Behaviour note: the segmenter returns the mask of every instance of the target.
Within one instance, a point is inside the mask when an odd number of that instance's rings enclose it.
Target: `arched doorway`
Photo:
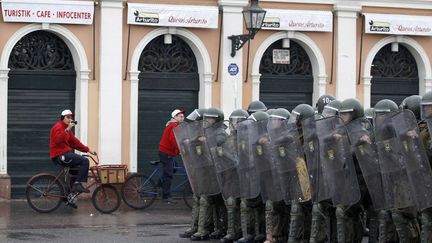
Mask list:
[[[393,52],[391,49],[391,44],[387,44],[377,53],[373,60],[371,68],[371,74],[372,78],[371,83],[371,104],[372,108],[380,99],[391,99],[399,105],[404,98],[411,95],[419,94],[419,75],[416,60],[407,48],[400,44],[398,52]]]
[[[268,108],[285,108],[291,110],[300,103],[312,104],[313,86],[312,64],[306,52],[299,44],[292,40],[290,40],[290,45],[289,49],[290,53],[290,64],[273,64],[273,49],[282,49],[282,40],[278,40],[267,48],[262,57],[260,64],[259,73],[262,75],[260,81],[260,100],[264,102]]]
[[[166,124],[170,118],[170,114],[174,109],[179,108],[185,109],[189,112],[198,107],[198,93],[200,88],[197,62],[193,52],[186,42],[179,37],[174,35],[172,37],[172,44],[165,44],[163,35],[155,38],[146,46],[141,54],[138,66],[139,73],[138,97],[138,171],[146,171],[149,167],[148,161],[158,159],[159,142]]]
[[[64,41],[54,34],[44,31],[36,31],[28,34],[19,40],[15,45],[10,54],[8,65],[10,69],[8,84],[8,103],[7,148],[8,173],[11,177],[11,190],[12,198],[18,198],[23,196],[25,184],[29,177],[39,172],[56,170],[49,158],[49,136],[52,125],[58,120],[63,109],[75,110],[76,74],[72,55]]]

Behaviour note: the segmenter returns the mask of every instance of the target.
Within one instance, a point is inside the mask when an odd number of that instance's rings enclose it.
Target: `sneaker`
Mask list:
[[[76,204],[74,203],[67,202],[66,205],[67,206],[71,207],[75,209],[77,209],[78,208]]]
[[[78,182],[79,183],[74,183],[72,187],[72,191],[75,192],[86,193],[90,193],[90,191],[82,186],[82,184]]]
[[[165,198],[167,199],[163,199],[163,203],[164,202],[168,204],[175,204],[179,203],[177,202],[171,198]]]

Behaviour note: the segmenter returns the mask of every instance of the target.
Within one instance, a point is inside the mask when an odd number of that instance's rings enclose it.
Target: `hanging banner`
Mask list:
[[[151,4],[142,4],[128,3],[128,24],[162,26],[184,27],[207,28],[218,28],[218,16],[219,12],[218,7],[214,6],[179,5]]]
[[[365,18],[365,33],[380,34],[408,35],[432,36],[432,17],[426,16],[395,15],[383,14],[364,14]]]
[[[328,11],[285,10],[267,9],[265,10],[267,11],[262,28],[262,29],[277,30],[307,31],[326,32],[332,32],[333,22],[333,17],[332,12]]]
[[[1,3],[3,19],[4,22],[20,22],[43,23],[52,23],[75,24],[83,24],[90,25],[93,23],[94,9],[94,3],[87,1],[54,1],[42,0],[38,1],[22,0],[2,0]]]

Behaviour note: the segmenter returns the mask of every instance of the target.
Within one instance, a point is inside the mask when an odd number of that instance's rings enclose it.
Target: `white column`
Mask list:
[[[8,103],[7,105],[8,97],[8,75],[9,69],[0,70],[0,174],[7,174],[7,117],[8,111],[7,112]]]
[[[247,50],[247,44],[241,49],[237,51],[234,57],[231,57],[231,41],[227,38],[232,35],[239,35],[243,34],[243,17],[242,12],[244,7],[248,4],[248,0],[219,0],[219,4],[223,11],[223,22],[221,28],[222,28],[221,53],[222,64],[219,71],[220,71],[221,92],[221,108],[225,113],[226,117],[234,110],[242,107],[242,95],[243,75],[242,77],[243,54],[242,50]],[[238,73],[235,75],[231,75],[228,71],[228,67],[232,64],[238,66]]]
[[[357,47],[356,43],[357,37],[357,19],[358,13],[361,9],[361,6],[356,3],[350,4],[347,3],[343,4],[337,4],[334,8],[337,17],[336,48],[336,97],[341,100],[348,98],[356,98],[356,81],[357,59],[356,55]]]
[[[76,113],[80,123],[75,129],[78,137],[81,142],[86,145],[88,140],[87,134],[88,128],[88,82],[89,78],[90,70],[82,70],[77,72],[77,83],[78,85],[76,95],[76,104],[75,113]]]
[[[122,47],[123,4],[123,0],[105,0],[100,2],[101,10],[101,17],[100,21],[101,25],[100,34],[100,66],[99,71],[100,75],[99,86],[99,149],[101,163],[110,164],[121,163],[121,142],[122,98],[122,55],[123,45]]]
[[[424,93],[431,91],[432,91],[432,78],[428,77],[429,78],[424,78],[424,82],[425,86],[424,88],[424,92],[423,93],[421,89],[420,91],[420,95],[424,95]]]
[[[130,172],[137,172],[138,165],[137,164],[137,153],[138,137],[137,139],[138,131],[138,92],[139,76],[140,72],[139,71],[135,72],[129,72],[130,80],[130,88],[131,92],[130,101],[130,165],[130,169],[129,167]]]
[[[202,103],[203,105],[203,107],[207,108],[212,106],[212,101],[210,97],[212,97],[212,86],[213,80],[212,82],[213,77],[213,73],[204,73],[202,78],[203,78],[204,87],[203,88],[199,93],[201,97],[199,98],[200,102],[200,107]]]
[[[255,74],[252,74],[252,101],[257,100],[259,100],[259,96],[260,80],[261,74],[259,73]]]
[[[372,76],[365,76],[367,77],[363,77],[363,82],[364,88],[363,93],[364,91],[363,100],[364,100],[363,104],[364,108],[370,108],[371,102],[371,82]]]

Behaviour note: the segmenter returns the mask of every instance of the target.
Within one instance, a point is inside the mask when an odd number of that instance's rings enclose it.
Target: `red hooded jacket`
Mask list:
[[[173,128],[177,126],[180,122],[172,122],[167,125],[165,129],[159,145],[159,151],[172,156],[176,156],[179,155],[179,149],[174,135]]]
[[[78,150],[82,152],[88,152],[89,148],[81,143],[74,135],[72,131],[65,132],[65,129],[69,126],[62,121],[59,121],[52,127],[50,135],[50,158],[52,159],[58,156],[68,152],[72,152],[74,149]]]

